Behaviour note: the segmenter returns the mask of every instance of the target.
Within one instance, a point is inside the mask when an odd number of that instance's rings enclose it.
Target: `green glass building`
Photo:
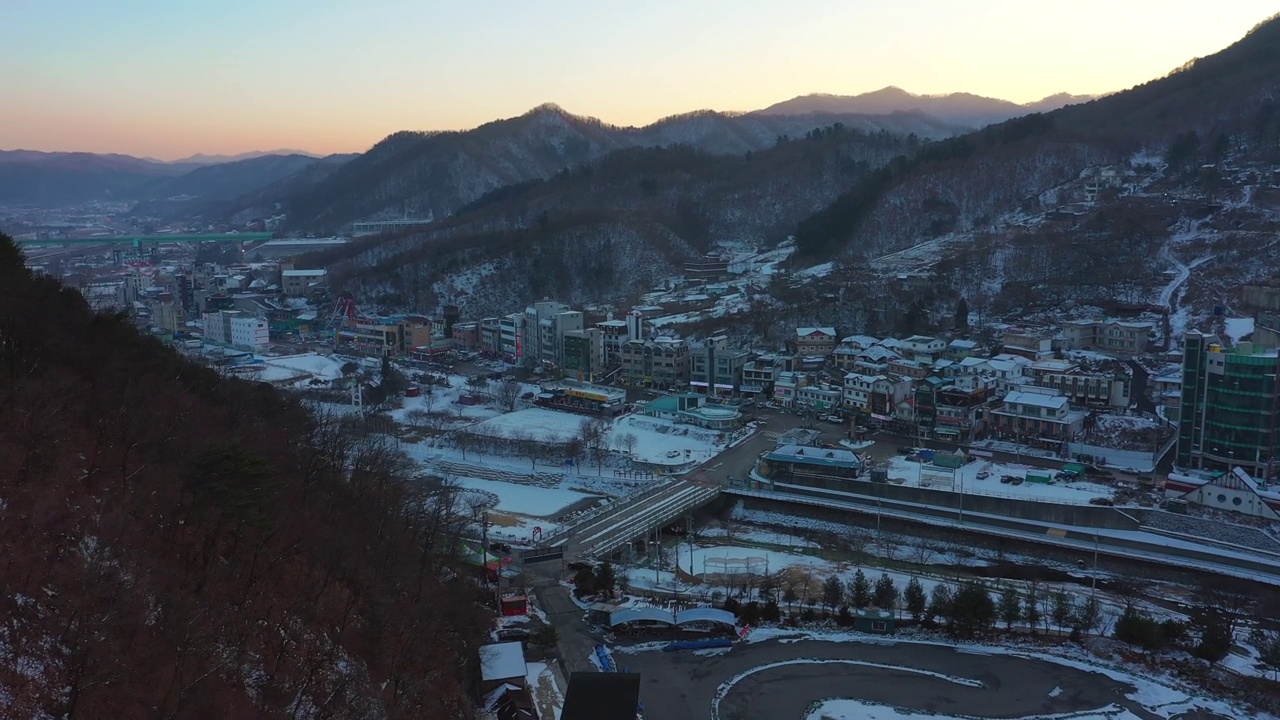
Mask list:
[[[1217,336],[1191,331],[1185,337],[1182,392],[1177,451],[1177,465],[1184,468],[1228,469],[1237,465],[1257,479],[1273,480],[1275,460],[1280,453],[1277,418],[1280,408],[1280,385],[1277,381],[1280,358],[1275,348],[1264,348],[1245,341],[1231,348],[1223,345]]]

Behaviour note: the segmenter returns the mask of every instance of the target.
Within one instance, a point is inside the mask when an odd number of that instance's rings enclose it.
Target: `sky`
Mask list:
[[[1081,0],[1069,4],[1003,0],[654,0],[647,2],[580,0],[446,2],[411,0],[0,0],[0,109],[0,149],[115,152],[169,160],[192,154],[294,148],[319,153],[363,151],[393,131],[465,129],[552,101],[571,112],[622,125],[642,125],[666,116],[704,108],[746,111],[808,93],[855,94],[894,85],[921,95],[963,91],[1025,103],[1059,92],[1098,94],[1129,88],[1228,46],[1276,11],[1275,1]]]

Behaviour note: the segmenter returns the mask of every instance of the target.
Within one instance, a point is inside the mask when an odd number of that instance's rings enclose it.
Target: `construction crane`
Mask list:
[[[350,293],[338,296],[332,313],[326,326],[326,332],[334,333],[345,325],[355,323],[357,316],[357,308],[354,297]]]

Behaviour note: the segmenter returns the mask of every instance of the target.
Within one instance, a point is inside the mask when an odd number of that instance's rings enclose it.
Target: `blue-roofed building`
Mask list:
[[[854,452],[844,449],[819,448],[797,445],[786,445],[764,454],[758,462],[756,470],[761,476],[775,482],[791,483],[810,478],[835,479],[856,479],[861,475],[865,465],[862,459]]]

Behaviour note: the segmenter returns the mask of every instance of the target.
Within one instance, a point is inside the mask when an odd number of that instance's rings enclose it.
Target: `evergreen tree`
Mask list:
[[[1024,599],[1024,609],[1022,615],[1024,620],[1028,623],[1031,633],[1035,635],[1037,625],[1041,619],[1040,602],[1038,583],[1033,581],[1028,584],[1027,593]]]
[[[598,592],[603,593],[606,599],[613,597],[616,581],[614,570],[610,562],[606,559],[601,563],[596,572],[595,577],[595,586]]]
[[[871,585],[860,567],[856,572],[850,586],[850,600],[853,607],[860,610],[865,608],[870,604],[871,598]]]
[[[1101,621],[1101,610],[1097,601],[1094,597],[1090,596],[1081,605],[1076,615],[1074,627],[1083,633],[1090,633],[1097,629]]]
[[[823,585],[823,598],[824,606],[832,610],[840,606],[843,600],[844,592],[843,584],[838,576],[833,574],[827,578]]]
[[[1072,617],[1074,613],[1074,606],[1068,594],[1061,590],[1057,590],[1052,597],[1052,602],[1051,617],[1054,624],[1059,630],[1068,627],[1071,623]]]
[[[956,307],[953,323],[955,330],[966,330],[969,325],[969,318],[970,310],[966,298],[962,296],[959,300]]]
[[[1000,617],[1006,624],[1006,629],[1011,629],[1013,624],[1021,620],[1022,616],[1022,601],[1021,596],[1016,587],[1007,581],[1002,587],[998,610]]]
[[[1212,663],[1217,663],[1227,656],[1233,643],[1233,637],[1229,620],[1223,613],[1211,608],[1201,607],[1192,615],[1191,623],[1199,638],[1198,644],[1194,647],[1193,652],[1196,656]]]
[[[906,609],[911,615],[913,621],[919,622],[923,616],[926,608],[926,595],[921,584],[917,578],[912,577],[909,581],[904,592],[904,601]]]
[[[930,593],[930,598],[928,606],[925,612],[925,623],[932,623],[939,617],[947,617],[949,622],[953,609],[953,595],[950,588],[942,583],[935,585]]]
[[[899,593],[892,579],[887,573],[883,573],[881,577],[875,584],[873,596],[873,601],[876,607],[882,610],[892,611],[896,609]]]
[[[981,582],[970,581],[965,583],[955,595],[952,604],[953,609],[949,625],[954,633],[964,637],[970,637],[985,632],[993,625],[996,618],[996,607],[987,589]]]

